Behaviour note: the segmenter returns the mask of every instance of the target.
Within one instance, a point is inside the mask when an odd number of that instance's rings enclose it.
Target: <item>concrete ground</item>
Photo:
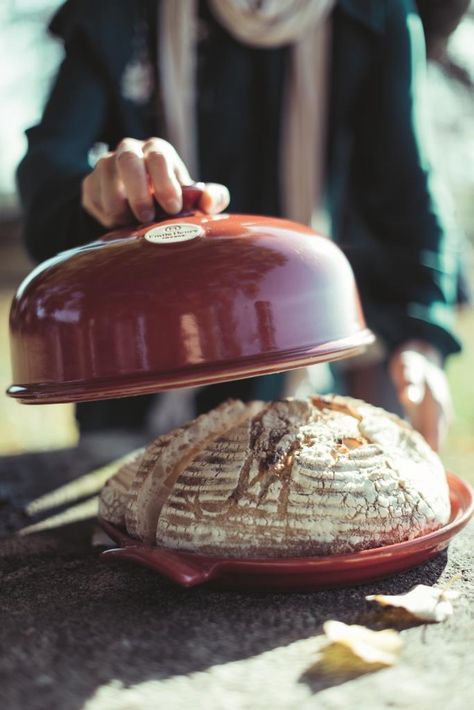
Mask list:
[[[0,707],[10,710],[137,710],[195,708],[231,710],[270,708],[364,709],[399,708],[469,710],[474,699],[474,521],[451,543],[448,552],[411,571],[363,587],[301,593],[245,593],[213,591],[204,587],[184,591],[147,569],[124,563],[104,563],[90,541],[95,521],[88,519],[24,537],[14,532],[31,521],[22,510],[29,501],[102,463],[99,448],[84,446],[78,449],[0,458],[0,648]],[[380,627],[379,617],[364,600],[366,593],[402,593],[418,583],[444,585],[455,576],[453,587],[461,592],[453,617],[442,624],[417,626],[401,631],[404,647],[398,666],[356,678],[324,678],[311,673],[322,623],[328,618]]]

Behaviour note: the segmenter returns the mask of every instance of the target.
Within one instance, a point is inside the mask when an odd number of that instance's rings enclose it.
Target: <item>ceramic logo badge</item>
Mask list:
[[[153,228],[147,231],[144,236],[147,241],[156,244],[173,244],[188,241],[204,235],[204,231],[202,227],[196,224],[186,223],[174,223]]]

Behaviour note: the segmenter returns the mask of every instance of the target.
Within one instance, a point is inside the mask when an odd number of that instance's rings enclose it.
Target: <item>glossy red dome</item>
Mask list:
[[[291,369],[324,360],[332,360],[353,355],[374,339],[364,322],[351,268],[338,246],[308,228],[288,221],[245,215],[208,216],[188,210],[187,214],[144,227],[111,233],[92,243],[63,253],[37,267],[21,285],[12,304],[10,322],[13,382],[7,393],[25,403],[41,403],[103,399],[227,380]],[[190,189],[186,194],[187,203],[198,200],[199,191]]]

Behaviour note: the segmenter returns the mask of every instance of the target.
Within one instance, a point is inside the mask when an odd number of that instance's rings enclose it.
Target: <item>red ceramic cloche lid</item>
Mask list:
[[[217,382],[296,368],[324,360],[333,360],[354,355],[374,339],[365,325],[351,267],[337,246],[306,227],[289,221],[246,215],[207,216],[195,210],[202,192],[199,186],[184,188],[184,209],[182,215],[150,225],[112,232],[92,243],[62,253],[37,267],[20,286],[11,307],[10,329],[13,382],[7,393],[25,403],[45,403],[104,399]]]

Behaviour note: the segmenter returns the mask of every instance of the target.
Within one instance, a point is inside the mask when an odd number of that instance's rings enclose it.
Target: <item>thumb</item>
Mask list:
[[[424,398],[425,394],[425,387],[423,383],[416,383],[406,382],[398,391],[398,395],[401,403],[407,407],[420,405]]]
[[[391,374],[399,398],[402,405],[409,411],[421,404],[425,396],[425,364],[423,356],[418,353],[411,351],[402,351],[394,355],[391,364]]]
[[[206,183],[204,191],[200,201],[200,207],[206,214],[216,214],[224,210],[228,205],[230,201],[229,191],[226,186],[215,183]]]

